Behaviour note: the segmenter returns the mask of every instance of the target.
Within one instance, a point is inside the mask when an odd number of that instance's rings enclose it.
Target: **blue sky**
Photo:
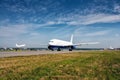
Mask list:
[[[43,47],[43,45],[47,45],[49,40],[53,38],[56,38],[65,40],[69,40],[72,33],[73,35],[74,33],[74,43],[85,42],[100,42],[100,44],[96,45],[84,45],[80,47],[97,47],[97,48],[101,47],[105,48],[110,46],[110,45],[114,47],[120,47],[120,42],[119,44],[120,38],[120,0],[0,0],[0,47],[15,47],[16,43],[20,44],[24,43],[29,47]]]

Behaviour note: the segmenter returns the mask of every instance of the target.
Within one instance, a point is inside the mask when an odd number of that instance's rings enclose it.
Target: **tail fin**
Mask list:
[[[73,35],[72,33],[70,42],[73,43]]]
[[[17,42],[16,45],[17,46],[18,46]]]

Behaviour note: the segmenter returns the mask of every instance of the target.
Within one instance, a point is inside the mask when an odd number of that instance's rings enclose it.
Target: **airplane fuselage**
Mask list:
[[[18,48],[26,46],[25,44],[20,45],[16,44],[16,47],[20,47]]]
[[[71,52],[74,47],[72,42],[60,40],[58,39],[53,39],[51,40],[50,40],[48,45],[48,49],[53,50],[54,50],[56,47],[59,52],[62,48],[68,48]]]

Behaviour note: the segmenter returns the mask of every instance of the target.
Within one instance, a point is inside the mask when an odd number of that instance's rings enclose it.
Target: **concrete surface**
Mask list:
[[[8,51],[4,52],[0,52],[0,58],[4,57],[8,57],[21,56],[25,56],[34,55],[47,54],[57,54],[60,53],[58,54],[63,53],[68,53],[77,52],[81,52],[79,51],[15,51],[17,52],[13,51]]]

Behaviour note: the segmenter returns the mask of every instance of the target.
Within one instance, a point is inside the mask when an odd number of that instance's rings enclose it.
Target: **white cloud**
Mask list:
[[[117,37],[119,37],[120,35],[118,33],[114,35]]]
[[[116,4],[114,6],[114,12],[119,12],[120,14],[120,5]]]
[[[116,15],[104,14],[90,14],[86,16],[80,16],[77,18],[72,18],[74,19],[69,22],[66,23],[69,25],[88,25],[98,23],[111,23],[120,22],[120,15]]]
[[[19,35],[27,32],[26,30],[26,26],[24,25],[11,25],[7,26],[2,26],[0,29],[0,37],[11,37]]]
[[[31,36],[39,35],[40,34],[33,31],[38,28],[47,26],[52,25],[57,23],[50,21],[52,22],[48,22],[41,24],[29,24],[31,23],[27,24],[12,24],[8,23],[7,25],[0,26],[0,37],[10,37],[19,36],[23,34],[28,34],[29,32]],[[6,22],[6,21],[7,20],[3,21]],[[50,28],[50,27],[49,26],[49,28]],[[51,28],[52,28],[52,27],[51,26]]]
[[[82,24],[76,21],[71,21],[66,23],[69,25],[79,25]]]
[[[48,25],[52,25],[57,23],[53,21],[49,21],[45,24]]]
[[[88,33],[83,36],[102,36],[107,34],[112,31],[110,30],[105,30],[103,31],[99,31],[91,33]]]
[[[120,22],[120,15],[111,15],[102,14],[98,15],[92,16],[88,18],[87,22],[83,23],[85,24],[89,24],[100,23],[109,23]]]
[[[39,25],[35,24],[10,24],[6,26],[1,26],[0,29],[0,37],[10,37],[19,36],[19,35],[28,33],[35,29],[39,27]]]
[[[56,23],[59,22],[61,22],[59,24],[75,25],[88,25],[98,23],[113,23],[120,22],[120,14],[104,14],[106,13],[92,14],[82,15],[78,14],[74,14],[74,12],[71,12],[71,15],[58,18],[57,20],[56,18]]]
[[[75,36],[78,37],[85,37],[83,38],[88,37],[93,37],[104,36],[110,34],[112,30],[110,29],[100,30],[100,28],[99,27],[95,28],[95,31],[93,26],[92,28],[86,27],[81,27],[77,28],[74,32]]]

